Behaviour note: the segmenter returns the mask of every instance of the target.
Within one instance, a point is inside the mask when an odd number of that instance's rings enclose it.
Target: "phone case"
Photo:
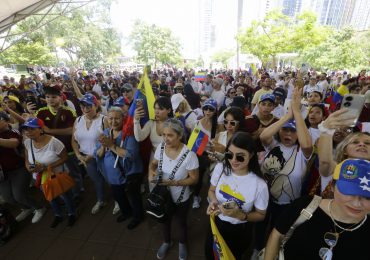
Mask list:
[[[345,114],[346,115],[350,115],[354,117],[355,117],[355,119],[351,127],[354,127],[356,124],[358,117],[359,117],[362,110],[365,102],[365,98],[363,95],[353,94],[346,94],[343,98],[341,105],[341,109],[344,108],[348,110]]]

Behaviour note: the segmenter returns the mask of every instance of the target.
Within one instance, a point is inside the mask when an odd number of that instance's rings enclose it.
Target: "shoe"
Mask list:
[[[127,225],[127,229],[131,230],[137,227],[141,222],[141,220],[136,219],[132,219],[130,223]]]
[[[157,252],[157,259],[164,259],[168,251],[172,245],[172,241],[171,243],[162,243],[162,244],[159,248]]]
[[[116,220],[118,223],[124,222],[126,220],[130,218],[130,215],[125,214],[121,214],[121,216],[120,214]]]
[[[16,216],[16,221],[18,222],[22,221],[32,214],[34,210],[30,209],[22,209],[21,213]]]
[[[115,201],[115,205],[112,213],[114,215],[118,214],[120,210],[119,204]]]
[[[197,209],[200,208],[201,197],[199,196],[194,196],[193,199],[193,203],[192,207],[193,209]]]
[[[51,225],[50,224],[50,228],[54,228],[58,226],[57,225],[63,221],[63,218],[59,216],[55,216],[55,217]]]
[[[42,209],[37,209],[34,211],[34,215],[31,222],[34,224],[35,223],[39,222],[43,216],[46,212],[46,208],[40,208]]]
[[[70,215],[68,218],[68,222],[67,227],[71,227],[75,224],[76,220],[76,216],[74,215]]]
[[[179,243],[179,260],[186,260],[188,255],[186,245],[187,244]]]
[[[106,203],[101,201],[98,201],[94,206],[91,211],[91,214],[95,215],[95,214],[99,213],[102,208],[106,205]]]

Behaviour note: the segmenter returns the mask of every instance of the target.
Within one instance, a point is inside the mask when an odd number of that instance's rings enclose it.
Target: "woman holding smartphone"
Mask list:
[[[215,222],[219,231],[236,259],[240,259],[252,241],[252,224],[250,223],[261,221],[265,218],[269,197],[267,185],[263,179],[261,171],[258,163],[258,159],[255,151],[256,147],[254,140],[247,133],[237,132],[228,143],[225,152],[225,162],[217,164],[212,174],[211,185],[208,192],[209,204],[207,210],[207,214],[216,214]],[[213,250],[213,237],[210,226],[206,237],[205,250],[206,259],[214,259]]]

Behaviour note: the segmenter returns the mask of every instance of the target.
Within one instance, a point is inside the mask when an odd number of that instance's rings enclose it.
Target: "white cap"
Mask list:
[[[178,94],[174,94],[171,98],[171,102],[173,111],[175,112],[178,107],[183,100],[185,100],[184,96],[180,93],[176,93]]]

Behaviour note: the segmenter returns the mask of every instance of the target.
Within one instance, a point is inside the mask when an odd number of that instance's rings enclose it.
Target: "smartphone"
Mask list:
[[[226,202],[225,202],[221,205],[226,209],[232,209],[237,207],[237,203],[234,201],[228,201]]]
[[[348,116],[355,117],[354,121],[352,122],[354,123],[349,126],[353,127],[355,126],[359,116],[364,106],[365,100],[365,96],[356,94],[346,94],[343,98],[341,105],[341,109],[344,108],[348,110],[344,115]]]
[[[138,97],[135,101],[137,105],[142,105],[143,99],[139,98]]]

